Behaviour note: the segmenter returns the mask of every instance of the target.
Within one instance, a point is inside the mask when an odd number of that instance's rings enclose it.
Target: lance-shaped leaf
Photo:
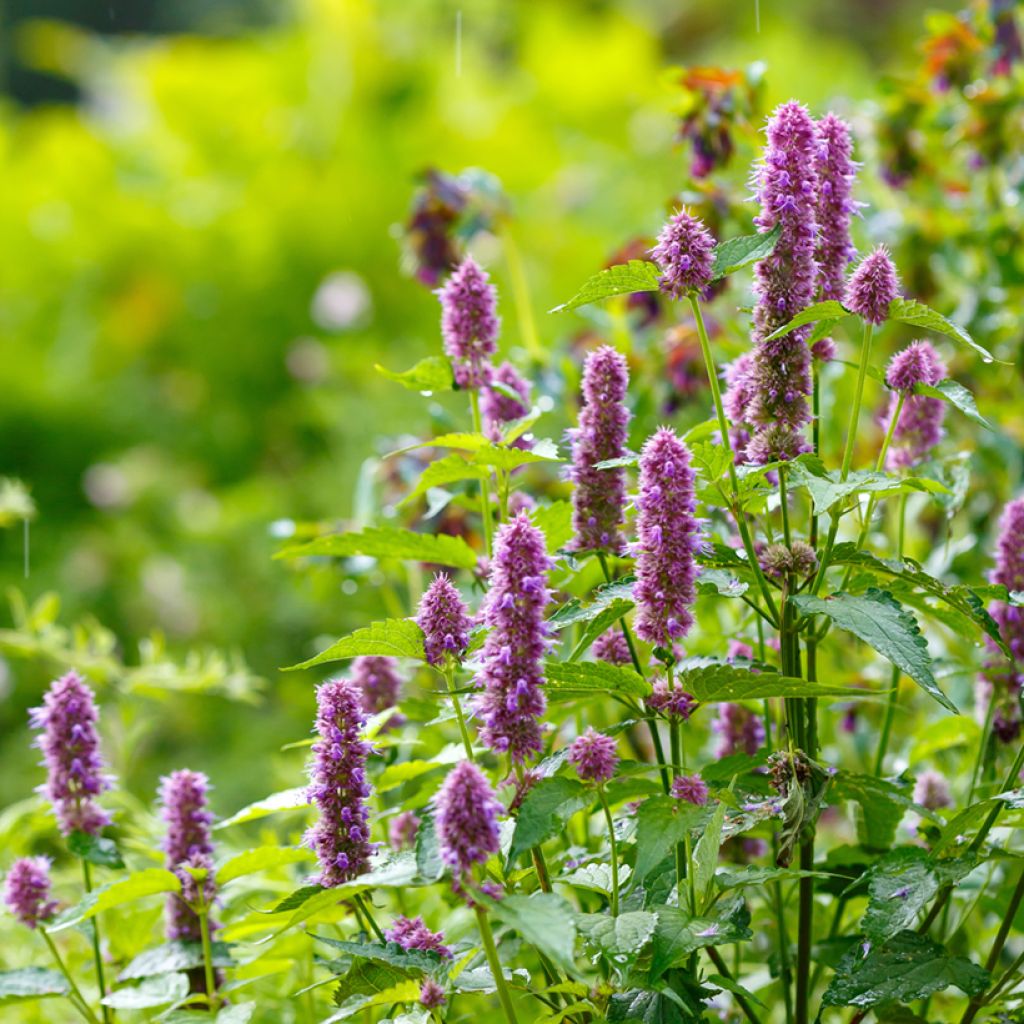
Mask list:
[[[375,369],[386,378],[398,382],[408,389],[419,392],[428,392],[451,391],[454,386],[453,374],[450,362],[445,356],[433,355],[421,360],[408,370],[396,372],[387,369],[379,364],[375,364]]]
[[[803,326],[821,321],[828,321],[832,323],[852,314],[836,300],[828,300],[814,304],[801,311],[790,321],[767,336],[766,341],[772,340],[786,335]]]
[[[404,505],[431,490],[458,482],[487,480],[491,473],[490,467],[472,464],[455,452],[434,461],[425,469],[413,489],[399,504]]]
[[[218,885],[224,885],[235,879],[271,868],[295,863],[310,859],[315,854],[307,847],[271,846],[262,846],[244,851],[229,859],[216,870],[216,880]]]
[[[889,319],[948,336],[974,350],[986,363],[999,362],[991,353],[975,341],[965,329],[924,304],[912,299],[896,298],[889,305]]]
[[[118,976],[121,981],[134,980],[190,970],[201,967],[204,961],[202,945],[199,941],[193,942],[174,941],[146,950],[134,957]],[[230,955],[229,945],[222,942],[212,942],[211,947],[212,966],[222,968],[236,966]]]
[[[618,264],[601,271],[586,281],[576,294],[566,302],[553,308],[550,313],[566,311],[614,296],[639,292],[657,291],[659,287],[660,270],[653,262],[638,260],[631,260],[625,264]]]
[[[274,558],[293,558],[318,556],[341,557],[367,556],[381,559],[388,558],[417,561],[473,570],[477,563],[477,554],[462,538],[443,534],[430,534],[390,527],[371,527],[357,533],[344,533],[320,537],[305,543],[288,546],[276,554]]]
[[[714,260],[711,280],[715,281],[768,256],[772,253],[781,233],[781,224],[777,224],[768,232],[736,237],[719,243],[714,250]]]
[[[246,806],[235,814],[213,826],[214,830],[220,829],[257,819],[282,811],[295,809],[309,806],[308,787],[302,786],[278,792]]]
[[[366,655],[383,655],[424,660],[423,633],[419,626],[412,619],[389,619],[372,623],[337,641],[324,651],[307,661],[285,668],[284,671],[304,669],[328,662],[344,660]]]
[[[979,412],[973,394],[965,387],[957,381],[950,379],[944,379],[933,386],[920,382],[915,385],[914,393],[942,400],[952,405],[973,422],[990,431],[994,430],[990,424]]]
[[[181,882],[175,874],[162,868],[149,868],[94,890],[86,895],[78,905],[62,912],[49,926],[49,931],[58,931],[79,923],[113,907],[131,903],[149,896],[181,890]]]

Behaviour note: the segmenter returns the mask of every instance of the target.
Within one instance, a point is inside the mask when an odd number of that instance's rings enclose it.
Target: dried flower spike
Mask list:
[[[487,382],[491,358],[496,350],[500,323],[496,313],[496,291],[488,276],[471,257],[467,257],[452,274],[438,292],[442,307],[442,330],[445,352],[452,360],[456,382],[463,388],[479,388]]]

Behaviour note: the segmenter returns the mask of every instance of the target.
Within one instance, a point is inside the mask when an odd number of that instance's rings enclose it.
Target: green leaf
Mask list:
[[[340,1007],[354,996],[375,996],[391,990],[400,983],[409,980],[409,973],[405,970],[386,963],[360,958],[339,980],[339,984],[334,995],[334,1003]],[[361,1000],[359,1007],[365,1006],[366,1002]],[[418,984],[416,990],[418,994]]]
[[[633,989],[626,992],[613,994],[608,1006],[607,1017],[608,1024],[691,1024],[702,1019],[687,1006],[679,1007],[679,996],[666,987],[663,991],[653,991],[645,989]],[[713,994],[712,990],[698,987],[698,991],[705,993],[708,998]]]
[[[564,832],[566,823],[575,813],[588,807],[594,800],[593,792],[578,780],[562,776],[555,776],[539,780],[528,792],[522,803],[508,855],[508,862],[511,866],[520,855],[558,834]]]
[[[545,665],[546,691],[552,700],[599,693],[614,693],[636,698],[646,697],[652,692],[650,684],[633,670],[600,662],[590,663],[578,663],[547,661]]]
[[[308,847],[263,846],[247,850],[229,859],[216,870],[216,881],[219,887],[241,877],[270,868],[308,860],[314,855]]]
[[[553,308],[549,312],[553,313],[566,311],[604,299],[612,296],[659,290],[660,269],[652,262],[640,260],[631,260],[627,263],[615,265],[605,269],[588,279],[575,295],[566,302]]]
[[[869,902],[861,927],[866,937],[873,942],[883,942],[903,930],[912,929],[919,912],[927,906],[938,891],[940,883],[926,850],[918,848],[902,848],[891,851],[871,869],[868,888]]]
[[[505,471],[510,471],[521,466],[534,463],[562,461],[556,445],[549,440],[537,440],[529,450],[489,443],[479,448],[473,455],[473,463],[479,466],[490,467]]]
[[[386,378],[399,383],[410,390],[421,392],[451,391],[454,386],[453,374],[450,362],[447,358],[437,355],[422,359],[409,369],[401,372],[391,371],[375,363],[375,369]]]
[[[629,911],[614,917],[604,914],[576,914],[576,923],[580,934],[590,943],[620,966],[625,962],[636,958],[652,937],[658,920],[653,913],[642,911]]]
[[[438,839],[433,815],[425,814],[421,816],[415,842],[415,856],[418,875],[426,882],[436,882],[444,875],[444,864],[441,858]]]
[[[257,1002],[246,1002],[224,1007],[218,1011],[214,1024],[248,1024],[257,1009]]]
[[[69,852],[78,857],[95,865],[120,869],[125,867],[124,862],[116,844],[113,839],[93,835],[75,830],[68,837],[67,842]]]
[[[839,470],[828,471],[820,459],[812,457],[792,464],[787,471],[788,480],[793,488],[805,487],[809,493],[816,513],[826,513],[837,504],[853,494],[868,491],[878,491],[898,485],[900,481],[886,473],[870,471],[853,471],[844,480]]]
[[[679,671],[676,677],[681,686],[700,703],[729,702],[744,700],[759,700],[775,697],[787,697],[864,696],[866,691],[862,688],[845,687],[827,683],[807,681],[796,677],[788,677],[769,672],[757,672],[727,664],[714,664]]]
[[[201,942],[190,942],[174,941],[146,950],[134,957],[118,976],[119,981],[134,980],[172,973],[183,972],[201,967],[204,961]],[[234,966],[227,943],[214,941],[211,948],[213,966],[225,968]]]
[[[303,786],[277,792],[246,806],[235,814],[213,826],[214,830],[224,829],[230,826],[258,819],[280,811],[291,810],[310,806],[308,795],[308,787]]]
[[[983,347],[976,342],[964,328],[950,321],[933,309],[913,299],[897,298],[889,304],[889,319],[945,335],[967,346],[980,355],[983,361],[987,363],[998,362],[1006,364],[1001,360],[997,360]]]
[[[707,594],[711,593],[730,598],[742,596],[749,588],[749,584],[740,580],[734,575],[725,570],[712,568],[703,570],[698,577],[696,582],[698,593]]]
[[[92,891],[75,907],[69,908],[56,917],[47,930],[55,932],[77,924],[113,907],[135,902],[148,896],[179,891],[181,884],[176,875],[162,868],[149,868],[131,875],[127,878],[106,885]]]
[[[934,386],[919,382],[914,389],[914,393],[942,400],[952,405],[965,415],[969,420],[990,431],[994,430],[991,425],[979,412],[973,394],[965,387],[955,380],[949,379],[944,379]]]
[[[728,469],[732,457],[730,453],[722,444],[705,441],[694,445],[691,449],[691,458],[694,469],[700,477],[710,484],[714,484],[724,476]]]
[[[718,905],[713,915],[693,917],[686,911],[678,907],[662,906],[656,912],[658,920],[652,949],[651,978],[656,979],[697,949],[742,941],[752,936],[749,926],[750,914],[742,897],[738,894]]]
[[[863,846],[873,849],[886,849],[892,845],[898,824],[907,810],[914,811],[925,817],[935,819],[934,813],[914,803],[907,789],[902,788],[892,781],[868,775],[840,770],[834,775],[831,793],[834,800],[851,800],[859,805],[861,813],[858,823],[858,835]]]
[[[927,645],[914,616],[900,605],[888,592],[871,587],[861,596],[841,592],[824,599],[808,595],[798,595],[789,600],[805,615],[823,614],[838,626],[862,640],[911,678],[943,706],[954,713],[959,711],[939,688],[932,672],[932,664]]]
[[[374,789],[379,793],[387,792],[400,785],[418,778],[442,766],[451,764],[460,759],[464,754],[461,747],[448,747],[433,759],[416,759],[396,762],[387,766],[376,779]]]
[[[712,885],[718,861],[726,810],[725,803],[719,802],[693,852],[693,868],[696,897],[696,908],[702,912],[713,895]]]
[[[407,504],[432,489],[442,487],[452,483],[464,481],[479,481],[488,479],[491,474],[490,467],[473,464],[457,453],[452,453],[430,463],[421,475],[412,491],[400,502],[399,506]]]
[[[0,971],[0,1004],[25,1001],[67,995],[70,991],[70,987],[65,977],[58,971],[40,967],[25,967],[17,969]]]
[[[323,663],[349,659],[364,655],[384,655],[424,660],[423,632],[413,619],[388,619],[357,630],[350,635],[341,639],[313,658],[283,669],[289,671],[309,668]]]
[[[394,942],[354,942],[321,935],[312,934],[312,938],[344,953],[351,957],[370,960],[397,968],[406,975],[413,974],[437,975],[446,972],[448,961],[437,952],[417,949],[406,949]]]
[[[517,933],[530,944],[546,955],[567,973],[574,974],[573,954],[576,932],[573,908],[565,899],[553,893],[536,892],[530,896],[512,895],[490,905],[490,914]]]
[[[547,551],[553,553],[564,547],[574,536],[572,521],[572,507],[569,501],[556,501],[550,504],[536,508],[529,514],[533,525],[542,531],[545,536]]]
[[[770,255],[774,249],[781,231],[781,224],[777,224],[768,232],[736,237],[722,242],[715,246],[711,280],[715,281]]]
[[[748,865],[741,870],[731,871],[719,871],[714,878],[715,884],[721,891],[727,891],[732,889],[773,884],[777,882],[797,880],[804,877],[828,877],[828,873],[817,871],[805,871],[791,868],[763,867]]]
[[[462,538],[443,534],[430,534],[391,527],[369,527],[358,533],[344,533],[320,537],[306,543],[288,546],[276,554],[275,558],[292,558],[318,556],[340,557],[367,556],[380,559],[389,558],[422,562],[467,569],[475,569],[478,556]]]
[[[971,996],[978,995],[985,991],[989,982],[989,973],[965,958],[951,956],[941,945],[913,931],[902,931],[882,945],[870,947],[857,943],[844,955],[823,998],[823,1006],[848,1006],[871,1007],[881,1003],[894,1002],[906,1003],[925,998],[952,985]]]
[[[102,1004],[117,1010],[130,1010],[150,1008],[177,1002],[185,998],[189,992],[189,980],[187,975],[179,973],[169,973],[145,979],[140,985],[122,988],[114,991],[101,1000]]]
[[[326,891],[325,887],[313,884],[301,887],[279,901],[268,913],[276,914],[298,909],[314,897]]]
[[[591,620],[617,601],[627,601],[632,608],[632,596],[633,578],[601,586],[596,590],[592,602],[586,605],[574,598],[556,610],[548,619],[549,624],[554,628],[559,630],[574,624]]]
[[[687,833],[707,820],[709,813],[705,808],[687,804],[682,804],[667,796],[654,796],[644,801],[637,810],[636,855],[633,876],[634,883],[642,883],[647,876],[685,837]]]
[[[827,300],[812,305],[799,312],[793,319],[767,336],[764,340],[769,341],[783,336],[805,325],[823,320],[836,321],[852,314],[836,300]]]

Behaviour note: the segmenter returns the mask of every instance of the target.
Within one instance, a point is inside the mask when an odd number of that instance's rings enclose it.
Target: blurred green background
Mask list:
[[[132,717],[107,724],[123,738],[117,768],[136,793],[149,794],[159,773],[194,758],[216,781],[218,811],[273,789],[274,748],[308,730],[311,678],[277,671],[309,654],[314,640],[364,624],[387,600],[373,574],[343,589],[335,576],[299,574],[272,558],[284,520],[344,520],[356,514],[365,458],[394,446],[381,439],[427,428],[429,405],[375,373],[375,362],[397,370],[439,349],[437,299],[403,267],[400,235],[420,171],[478,166],[500,178],[542,342],[551,351],[580,325],[545,315],[630,238],[655,232],[672,197],[688,186],[690,155],[677,140],[675,65],[765,66],[762,110],[790,97],[853,117],[868,168],[859,195],[873,204],[857,238],[913,239],[901,201],[877,182],[872,117],[884,108],[881,75],[909,73],[919,65],[926,4],[885,0],[694,2],[319,0],[284,5],[103,3],[86,17],[75,2],[5,4],[0,111],[0,473],[28,484],[39,513],[30,526],[28,578],[20,522],[0,532],[0,576],[32,601],[59,593],[61,623],[94,617],[112,632],[78,636],[129,665],[164,664],[160,636],[171,656],[244,690],[249,672],[266,680],[260,702],[200,699],[152,685]],[[0,710],[0,806],[28,793],[25,714],[60,663],[54,652],[76,639],[47,627],[57,608],[37,608],[38,646],[8,634]],[[484,234],[474,245],[501,288],[505,351],[520,350],[521,327],[500,245]],[[727,172],[732,196],[741,200],[749,150]],[[1017,345],[1012,308],[988,325]],[[1015,453],[998,457],[1011,489],[1019,478]],[[208,647],[229,652],[230,666],[201,662]],[[917,246],[922,266],[943,273],[927,244]],[[964,312],[964,295],[954,293],[940,308]],[[1009,394],[1019,394],[1017,370],[1005,370]],[[1011,402],[1006,407],[1011,431],[1023,415]],[[1003,208],[996,193],[981,208]]]

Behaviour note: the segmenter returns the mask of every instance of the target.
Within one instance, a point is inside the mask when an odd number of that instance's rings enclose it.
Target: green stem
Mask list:
[[[786,927],[785,914],[781,883],[776,881],[773,886],[779,952],[780,974],[780,982],[782,987],[785,1010],[785,1017],[787,1024],[792,1024],[793,1018],[793,1012],[791,988],[791,972],[789,942]],[[773,847],[775,842],[773,837]]]
[[[615,835],[614,821],[603,785],[599,785],[597,791],[607,824],[610,848],[611,886],[610,902],[612,916],[617,918],[619,911],[619,877],[617,843]]]
[[[446,666],[443,673],[446,681],[447,688],[451,697],[465,751],[469,760],[474,762],[474,755],[471,741],[461,704],[459,695],[456,691],[453,666],[449,662]]]
[[[788,548],[792,543],[790,527],[788,504],[788,496],[786,482],[786,466],[781,466],[778,471],[780,504],[780,508],[782,517],[784,542]]]
[[[708,946],[705,951],[721,976],[727,980],[733,980],[733,976],[717,949],[713,946]],[[751,1024],[761,1024],[759,1017],[747,1000],[738,992],[734,992],[733,997],[743,1013]]]
[[[69,1001],[90,1024],[99,1024],[99,1020],[91,1010],[81,992],[67,968],[55,944],[44,926],[40,924],[38,930],[46,943],[58,967],[68,983],[70,990]]]
[[[212,948],[209,925],[209,909],[205,902],[197,911],[197,916],[199,920],[202,945],[204,974],[208,1007],[211,1015],[215,1017],[219,1006],[219,1001],[216,991],[216,986],[212,958]]]
[[[874,773],[876,777],[881,777],[883,770],[899,695],[900,670],[894,666],[891,675],[891,687],[875,762]],[[906,510],[907,499],[905,495],[900,498],[898,517],[897,536],[897,557],[902,560],[904,552]],[[873,505],[869,503],[868,511],[861,537],[858,541],[858,547],[864,542]],[[898,420],[903,398],[901,393],[896,412],[893,417],[893,423]],[[880,465],[884,459],[884,448],[879,460]]]
[[[92,944],[96,974],[101,1003],[101,1013],[104,1024],[110,1024],[111,1017],[110,1008],[102,1004],[102,1000],[107,996],[101,949],[101,940],[99,926],[99,915],[92,917]],[[86,893],[91,893],[92,887],[91,870],[88,861],[82,858],[83,878]]]
[[[508,1024],[518,1024],[511,998],[502,969],[492,931],[485,911],[482,907],[476,906],[475,911],[486,957],[497,988],[500,1002]]]
[[[353,897],[354,902],[362,912],[369,924],[378,941],[385,942],[385,938],[371,911],[360,893],[356,893]]]
[[[809,1024],[810,968],[813,933],[813,877],[801,877],[799,881],[798,936],[796,982],[795,1017],[796,1024]],[[800,843],[800,871],[811,872],[814,866],[813,836]]]
[[[845,445],[841,471],[841,478],[844,482],[849,474],[852,463],[855,445],[858,432],[859,420],[868,368],[870,360],[873,330],[873,326],[869,321],[865,321],[854,401],[851,412]]]
[[[490,493],[490,480],[489,475],[480,480],[479,494],[482,525],[484,535],[486,555],[490,557],[492,550],[492,523]],[[478,434],[483,434],[482,422],[479,404],[479,397],[477,389],[471,388],[469,392],[473,429]]]

